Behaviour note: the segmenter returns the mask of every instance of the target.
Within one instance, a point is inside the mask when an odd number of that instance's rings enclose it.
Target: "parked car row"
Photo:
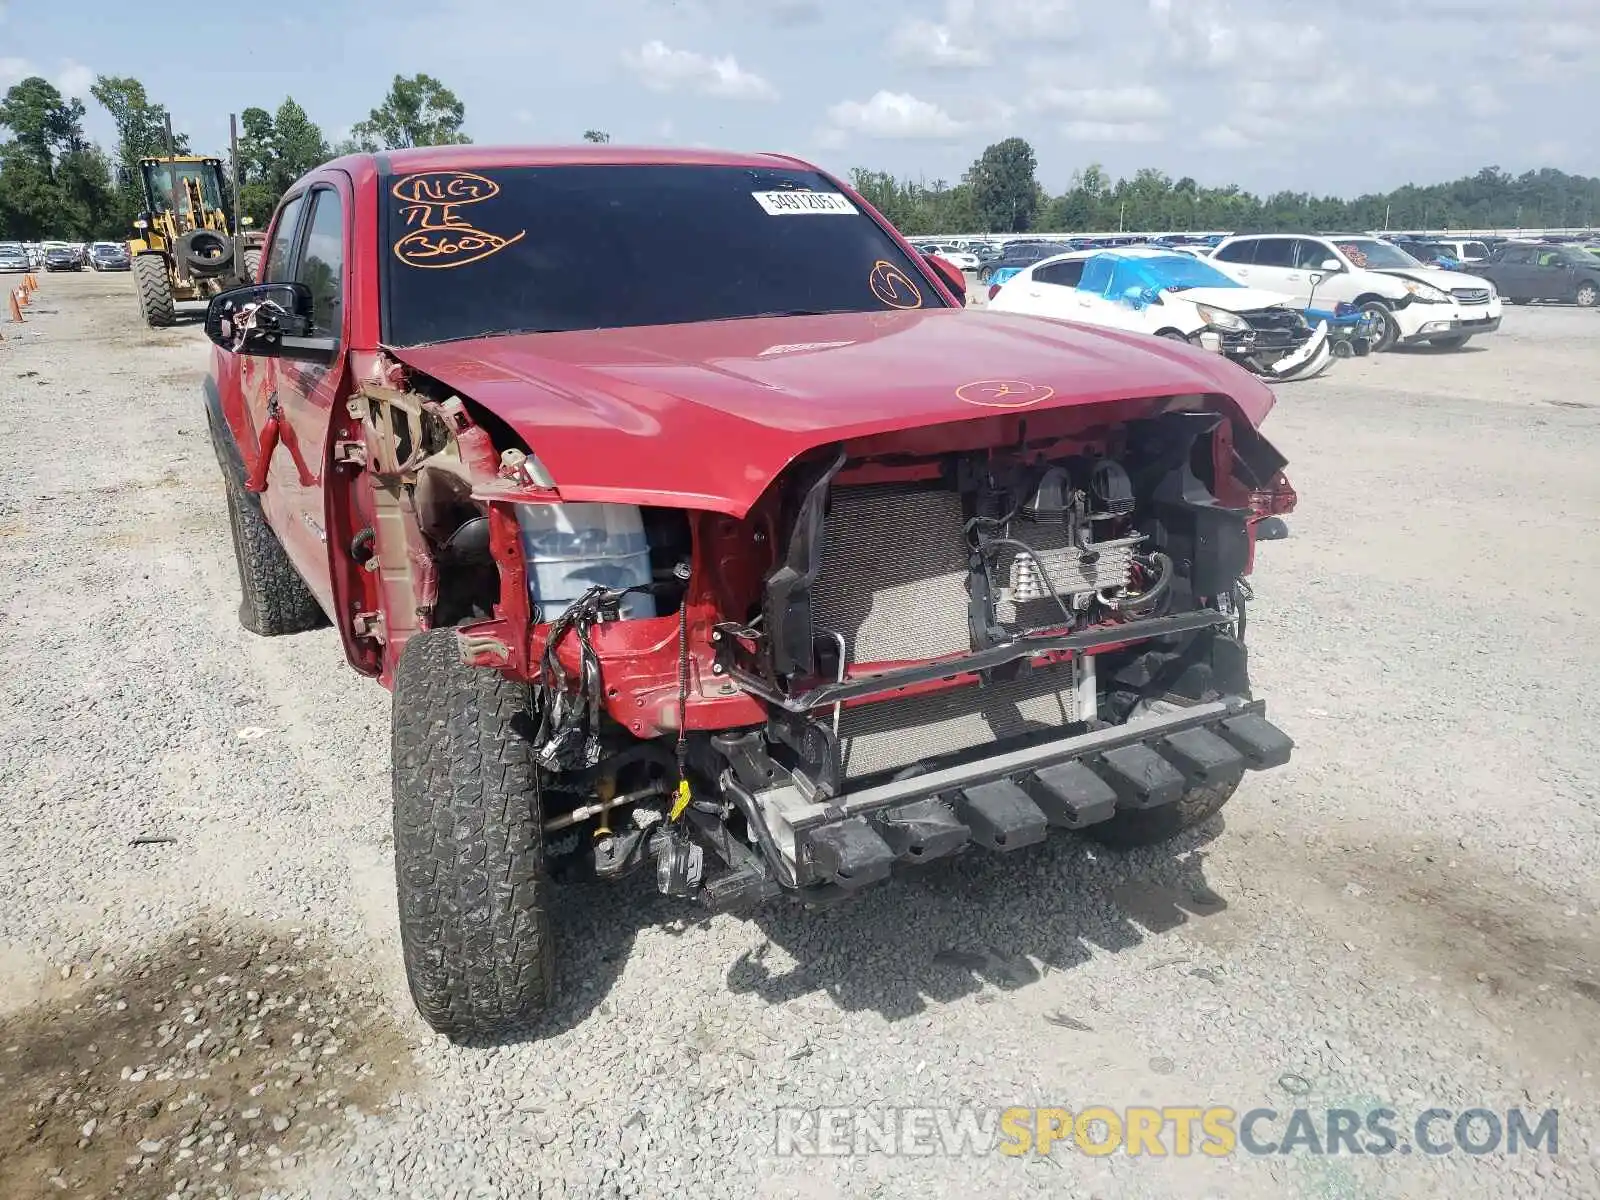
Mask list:
[[[132,269],[127,243],[104,241],[89,243],[78,243],[56,240],[39,242],[11,241],[0,243],[0,272],[42,270],[46,271],[81,270],[86,266],[94,270],[126,271]],[[23,265],[16,266],[19,256]]]
[[[989,287],[990,308],[1139,332],[1188,342],[1218,352],[1259,375],[1277,379],[1306,378],[1326,370],[1333,358],[1422,344],[1456,350],[1475,337],[1498,330],[1502,315],[1501,291],[1491,278],[1426,264],[1390,242],[1364,234],[1263,234],[1226,237],[1207,255],[1205,246],[1183,245],[1059,251],[1021,265]],[[1600,289],[1600,257],[1590,282],[1576,250],[1562,250],[1566,285],[1587,289],[1588,303]],[[1556,285],[1504,284],[1517,297]],[[1492,257],[1485,270],[1508,257],[1503,250]]]

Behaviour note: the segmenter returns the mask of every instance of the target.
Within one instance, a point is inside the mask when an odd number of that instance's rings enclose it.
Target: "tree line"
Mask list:
[[[1074,172],[1069,189],[1052,196],[1037,180],[1037,156],[1027,141],[1013,136],[987,147],[957,183],[903,179],[859,166],[850,173],[854,187],[905,234],[1190,230],[1307,231],[1321,229],[1589,226],[1600,213],[1600,180],[1546,168],[1514,176],[1492,165],[1462,179],[1346,199],[1286,191],[1260,197],[1235,185],[1210,187],[1148,167],[1114,181],[1097,162]],[[112,120],[117,140],[109,150],[91,143],[84,133],[85,105],[40,77],[27,78],[8,89],[0,104],[0,239],[121,239],[144,204],[138,160],[167,153],[168,110],[132,77],[98,76],[90,92]],[[294,180],[329,158],[352,151],[466,143],[464,105],[447,86],[427,74],[396,76],[380,104],[343,139],[331,142],[291,96],[272,110],[252,106],[241,113],[239,147],[240,208],[260,228]],[[590,143],[610,142],[607,132],[590,128],[581,135]],[[171,148],[190,153],[190,139],[179,132]]]
[[[110,151],[89,141],[82,126],[88,112],[82,100],[63,96],[46,78],[30,77],[11,87],[0,101],[0,239],[36,240],[50,237],[76,241],[125,238],[144,201],[139,159],[168,154],[169,110],[151,98],[141,81],[130,77],[97,76],[90,95],[111,117],[117,137]],[[241,113],[238,147],[241,210],[259,226],[264,226],[285,190],[300,176],[336,154],[466,142],[464,105],[444,84],[425,73],[409,77],[395,75],[390,91],[346,139],[332,143],[291,96],[273,112],[254,106]],[[174,132],[169,149],[178,154],[192,153],[189,136]],[[227,163],[225,187],[231,182],[231,151],[220,156]]]
[[[1234,185],[1206,188],[1189,176],[1176,179],[1151,167],[1113,181],[1098,163],[1074,172],[1069,189],[1052,196],[1036,181],[1037,156],[1025,139],[1009,138],[988,147],[957,182],[910,180],[863,168],[851,172],[851,184],[905,234],[970,233],[1238,230],[1297,232],[1344,229],[1589,227],[1600,214],[1600,178],[1571,175],[1549,168],[1514,176],[1493,165],[1454,181],[1428,185],[1408,184],[1391,192],[1345,199],[1288,191],[1259,196]]]

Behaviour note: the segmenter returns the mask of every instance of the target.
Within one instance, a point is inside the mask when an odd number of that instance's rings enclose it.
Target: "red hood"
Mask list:
[[[564,498],[680,506],[743,515],[789,461],[818,445],[893,431],[995,416],[1003,409],[962,400],[957,390],[984,380],[1022,381],[1046,397],[1022,412],[1176,395],[1225,394],[1251,424],[1259,424],[1275,401],[1269,388],[1224,358],[1172,342],[1011,314],[938,310],[911,310],[495,337],[389,351],[400,360],[489,408],[522,434]]]

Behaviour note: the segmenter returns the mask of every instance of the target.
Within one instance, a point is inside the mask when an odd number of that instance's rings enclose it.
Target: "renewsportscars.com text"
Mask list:
[[[1557,1153],[1559,1110],[1426,1109],[1408,1118],[1392,1109],[1249,1109],[1199,1105],[1065,1108],[837,1108],[777,1110],[774,1149],[778,1156],[795,1157],[883,1154],[913,1156],[1047,1155],[1060,1148],[1093,1156],[1210,1156],[1352,1155],[1356,1156]]]

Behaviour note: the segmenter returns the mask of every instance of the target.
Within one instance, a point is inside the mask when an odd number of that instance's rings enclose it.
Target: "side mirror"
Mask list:
[[[1323,261],[1320,266],[1321,271],[1332,273],[1343,270],[1341,263],[1336,259],[1330,258]]]
[[[336,349],[336,339],[312,336],[312,299],[309,287],[299,282],[254,284],[221,292],[210,301],[205,320],[205,333],[214,344],[232,353],[263,357],[279,357],[315,362],[331,362]]]
[[[924,260],[946,286],[965,304],[967,297],[967,286],[965,273],[953,264],[937,255],[924,253]]]

